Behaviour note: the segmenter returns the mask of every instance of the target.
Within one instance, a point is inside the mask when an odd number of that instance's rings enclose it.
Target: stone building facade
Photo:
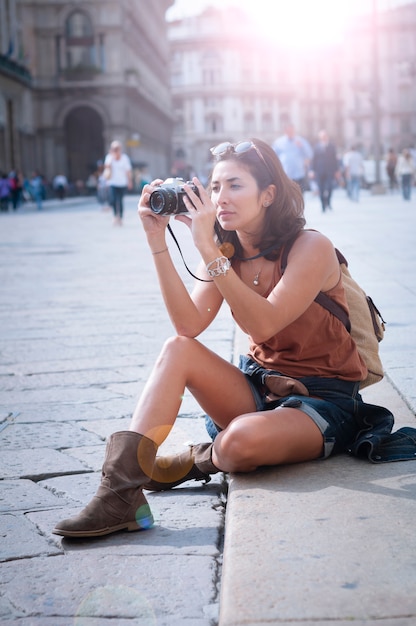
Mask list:
[[[379,13],[376,24],[371,16],[357,18],[351,25],[343,44],[305,50],[286,49],[277,42],[267,41],[241,10],[208,8],[200,15],[170,22],[168,32],[171,49],[171,79],[175,126],[173,137],[174,152],[190,163],[200,176],[205,177],[210,168],[209,147],[221,141],[257,137],[271,143],[281,133],[285,120],[290,119],[299,132],[315,143],[319,130],[325,128],[341,153],[353,144],[358,145],[367,158],[375,158],[378,141],[379,157],[391,146],[398,150],[416,143],[416,1],[407,5]],[[374,74],[379,75],[378,92],[374,91]],[[377,43],[377,59],[373,56]],[[374,31],[378,36],[374,42]]]
[[[355,143],[364,147],[368,153],[372,153],[376,134],[378,133],[382,151],[392,147],[397,150],[416,145],[416,1],[378,14],[374,23],[374,16],[368,16],[355,23],[348,39],[353,45],[349,46],[343,65],[345,94],[343,114],[346,140],[350,144]]]
[[[2,167],[21,169],[26,172],[36,168],[49,179],[59,172],[64,173],[73,181],[86,179],[106,153],[111,140],[120,138],[133,162],[140,167],[146,163],[150,171],[169,172],[172,125],[168,62],[169,56],[165,15],[173,0],[112,0],[0,0],[3,13],[7,18],[9,32],[2,34],[2,40],[12,38],[19,53],[13,52],[8,59],[24,68],[28,75],[25,85],[15,74],[13,90],[5,81],[9,78],[1,72],[2,92],[0,100],[0,139],[5,147]],[[10,136],[15,140],[11,146]]]
[[[105,154],[112,138],[120,138],[136,166],[147,164],[150,174],[162,176],[193,169],[203,178],[209,170],[210,147],[223,140],[255,136],[270,142],[281,132],[284,121],[291,118],[300,132],[314,142],[319,130],[324,126],[341,151],[357,143],[367,157],[374,156],[376,138],[382,153],[391,146],[398,150],[416,144],[416,1],[379,13],[377,24],[377,65],[374,56],[374,21],[363,16],[353,24],[344,44],[300,53],[263,38],[240,9],[209,9],[197,16],[165,24],[165,13],[174,0],[0,0],[0,170],[20,169],[27,174],[37,168],[50,180],[59,170],[73,180],[85,180]]]
[[[8,172],[13,168],[24,168],[35,165],[29,156],[34,151],[34,131],[33,80],[23,50],[17,12],[17,0],[0,0],[0,172]]]

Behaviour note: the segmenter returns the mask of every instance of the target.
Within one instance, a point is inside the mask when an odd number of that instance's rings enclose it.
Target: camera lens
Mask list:
[[[153,191],[150,197],[150,207],[153,212],[157,214],[171,214],[175,212],[176,208],[176,194],[174,190],[164,188],[157,190]]]

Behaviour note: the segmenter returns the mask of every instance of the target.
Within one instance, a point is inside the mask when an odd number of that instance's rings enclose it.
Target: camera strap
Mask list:
[[[186,262],[181,249],[178,241],[169,223],[167,227],[167,228],[175,243],[178,249],[185,267],[189,274],[194,278],[199,281],[204,282],[213,282],[213,280],[211,279],[203,279],[195,275],[189,268]]]

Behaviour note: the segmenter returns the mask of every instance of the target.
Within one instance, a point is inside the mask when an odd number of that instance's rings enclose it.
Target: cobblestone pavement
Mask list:
[[[45,626],[132,624],[148,626],[210,626],[217,624],[227,483],[221,474],[204,487],[196,484],[160,494],[148,494],[156,522],[154,529],[141,533],[121,533],[93,541],[69,541],[50,534],[55,522],[77,511],[92,497],[98,483],[107,435],[124,429],[163,342],[173,331],[160,298],[153,267],[135,211],[136,198],[128,196],[124,227],[112,227],[112,214],[100,211],[93,198],[46,203],[42,213],[26,206],[15,214],[0,214],[1,351],[0,364],[0,560],[0,619],[2,624]],[[352,273],[370,293],[389,324],[381,349],[388,376],[413,412],[416,408],[415,373],[416,322],[415,317],[415,200],[407,204],[398,196],[373,197],[364,193],[359,206],[349,202],[341,190],[334,195],[334,211],[322,216],[317,198],[306,195],[307,224],[328,234],[349,260]],[[207,440],[202,414],[195,402],[186,394],[176,426],[165,448],[178,451],[187,442]],[[226,308],[201,340],[227,359],[234,359],[234,326]],[[185,227],[178,223],[174,227],[189,266],[194,269],[197,259]],[[168,244],[184,279],[192,285],[173,242]]]
[[[153,266],[135,210],[136,198],[127,197],[124,227],[113,227],[111,214],[99,210],[93,198],[46,204],[42,213],[28,208],[0,216],[1,346],[0,377],[1,390],[0,535],[1,578],[0,589],[0,620],[5,624],[52,626],[90,624],[190,625],[205,626],[217,621],[226,485],[222,474],[205,487],[183,488],[148,496],[157,523],[152,530],[141,533],[121,533],[96,541],[65,541],[50,533],[55,523],[87,503],[97,488],[107,435],[127,427],[130,415],[164,340],[173,332],[160,298]],[[167,447],[178,450],[188,441],[205,441],[207,436],[200,408],[187,396]],[[233,329],[228,312],[223,313],[203,339],[226,358],[232,357]],[[189,235],[183,225],[173,226],[191,267],[195,266],[195,253],[189,249]],[[170,247],[185,278],[183,266],[172,242]]]

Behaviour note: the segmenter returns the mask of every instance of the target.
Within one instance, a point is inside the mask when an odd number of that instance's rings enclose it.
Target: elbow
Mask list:
[[[257,345],[265,343],[272,338],[275,334],[275,332],[270,333],[261,333],[257,332],[251,333],[250,334],[252,341]]]
[[[184,325],[175,325],[175,330],[178,336],[194,339],[195,338],[200,334],[201,330],[199,329],[192,328],[188,326]]]

